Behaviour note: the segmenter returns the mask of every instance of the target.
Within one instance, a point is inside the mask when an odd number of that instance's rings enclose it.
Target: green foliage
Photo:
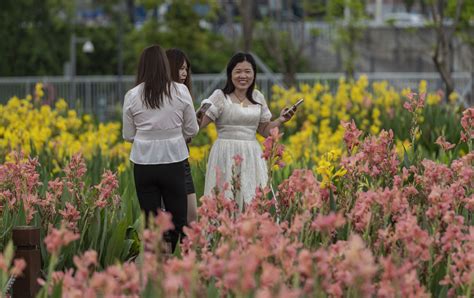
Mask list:
[[[74,184],[73,189],[79,192],[75,196],[69,187],[65,186],[60,197],[54,202],[56,213],[50,215],[46,209],[34,207],[36,212],[33,216],[32,221],[28,223],[22,200],[18,206],[14,207],[7,205],[2,208],[0,225],[2,232],[0,236],[0,250],[4,249],[6,244],[11,237],[13,227],[29,224],[40,228],[41,239],[45,238],[51,226],[58,229],[63,223],[63,217],[58,213],[66,209],[66,204],[72,204],[81,215],[77,222],[77,229],[80,233],[80,238],[62,249],[61,255],[57,258],[46,251],[45,243],[41,241],[42,264],[47,265],[53,257],[54,269],[60,269],[73,267],[73,256],[92,249],[98,252],[99,268],[103,268],[110,265],[128,260],[138,254],[140,241],[137,234],[141,213],[136,196],[130,167],[117,178],[120,186],[116,193],[120,194],[121,200],[118,205],[108,205],[104,208],[98,208],[96,204],[99,194],[97,187],[100,181],[97,177],[101,176],[105,168],[117,168],[114,164],[109,161],[98,152],[93,159],[87,162],[88,170],[85,177],[76,181],[69,181]],[[36,170],[40,175],[40,179],[44,184],[34,192],[44,199],[48,186],[48,182],[57,177],[64,180],[63,173],[54,174],[41,171],[41,166]],[[1,185],[2,190],[9,189],[8,184]],[[93,166],[96,162],[100,166]],[[83,182],[83,187],[79,186]]]
[[[138,58],[143,48],[152,44],[158,44],[165,48],[179,48],[187,54],[191,62],[193,72],[198,73],[210,73],[223,71],[228,58],[232,53],[230,47],[223,37],[209,31],[200,27],[200,16],[193,10],[192,1],[171,1],[169,9],[164,18],[164,20],[150,19],[141,28],[131,32],[126,39],[127,48],[126,55],[126,60],[135,62],[133,63],[127,63],[126,73],[135,73]]]
[[[274,25],[267,21],[260,24],[262,32],[266,32],[268,33],[254,38],[253,45],[253,50],[274,72],[282,72],[284,73],[288,71],[292,68],[297,71],[304,72],[308,70],[308,63],[303,55],[294,55],[298,51],[295,39],[288,31],[284,30],[275,29]],[[277,45],[282,61],[279,63],[274,54],[270,49],[276,50]],[[286,66],[283,69],[282,66]]]
[[[62,61],[67,61],[69,40],[69,26],[67,21],[70,11],[70,2],[65,0],[1,0],[0,5],[0,56],[4,63],[0,63],[0,76],[43,75],[60,75],[63,71]]]
[[[356,60],[358,55],[355,48],[355,44],[362,38],[365,27],[362,21],[366,18],[364,1],[358,0],[337,0],[328,2],[327,16],[327,20],[331,23],[335,25],[337,29],[337,33],[334,39],[334,45],[337,50],[341,51],[343,62],[343,67],[346,73],[349,77],[353,77],[356,70],[355,69]],[[347,17],[344,16],[346,10],[350,13]],[[344,21],[340,18],[345,17]]]
[[[117,50],[117,27],[113,26],[108,27],[81,27],[76,30],[78,36],[86,38],[94,44],[94,52],[90,53],[85,53],[81,50],[82,44],[77,45],[77,54],[76,75],[90,75],[113,74],[117,74],[118,57]]]
[[[456,29],[459,36],[472,47],[474,44],[474,37],[473,33],[474,29],[472,23],[474,19],[474,1],[463,1],[461,11],[458,27]],[[455,18],[456,12],[457,0],[451,0],[447,2],[447,16],[450,18]]]

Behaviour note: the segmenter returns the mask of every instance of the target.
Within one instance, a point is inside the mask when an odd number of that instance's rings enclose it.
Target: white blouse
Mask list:
[[[191,96],[188,89],[185,85],[173,82],[170,89],[170,98],[165,97],[160,109],[150,109],[145,106],[142,100],[142,96],[144,84],[140,84],[127,92],[125,96],[123,108],[123,138],[127,141],[133,142],[130,159],[133,163],[140,164],[165,164],[183,161],[189,157],[189,153],[186,146],[185,138],[189,138],[195,136],[199,130]]]

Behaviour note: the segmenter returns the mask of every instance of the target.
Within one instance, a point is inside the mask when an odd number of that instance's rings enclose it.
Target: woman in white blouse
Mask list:
[[[141,208],[148,217],[149,212],[155,215],[160,208],[162,197],[167,210],[171,214],[175,229],[169,233],[173,251],[181,234],[183,237],[182,230],[187,221],[187,199],[185,183],[185,172],[184,163],[189,156],[185,140],[196,135],[198,131],[198,127],[191,96],[186,86],[172,81],[169,74],[169,66],[165,53],[159,45],[154,45],[147,48],[142,52],[138,67],[136,86],[125,94],[123,110],[123,138],[128,141],[133,142],[130,158],[134,165],[134,177],[137,195]]]
[[[267,182],[267,167],[265,162],[262,158],[262,151],[260,145],[256,139],[257,132],[266,137],[271,129],[289,120],[294,114],[293,110],[284,109],[276,120],[271,121],[272,115],[262,94],[258,91],[254,90],[256,77],[256,64],[252,56],[247,53],[237,53],[230,60],[227,66],[227,81],[224,88],[216,90],[208,99],[204,100],[199,113],[204,113],[200,125],[202,129],[211,122],[215,122],[218,133],[218,137],[211,150],[208,161],[205,183],[205,195],[210,194],[216,187],[220,187],[223,183],[232,181],[232,166],[234,162],[234,157],[238,155],[242,158],[240,166],[241,170],[240,175],[240,191],[236,193],[236,198],[231,190],[226,190],[226,197],[235,199],[241,209],[244,202],[249,203],[254,197],[256,188],[265,186]],[[221,172],[221,185],[216,186],[217,171]]]

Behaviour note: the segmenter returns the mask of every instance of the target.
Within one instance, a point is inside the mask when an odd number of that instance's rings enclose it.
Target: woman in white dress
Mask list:
[[[259,143],[256,138],[256,132],[267,138],[271,129],[279,126],[293,117],[294,111],[286,109],[282,110],[277,120],[271,121],[272,116],[264,97],[259,91],[254,90],[256,78],[256,64],[252,56],[247,53],[237,53],[230,60],[227,66],[227,81],[225,87],[214,91],[210,97],[202,102],[201,109],[202,113],[201,117],[200,128],[204,127],[211,122],[215,122],[218,133],[218,138],[211,148],[207,166],[204,195],[210,195],[216,187],[216,173],[220,172],[221,180],[217,186],[220,187],[226,182],[230,183],[232,176],[232,167],[234,163],[234,156],[238,155],[242,158],[240,169],[240,190],[234,198],[231,190],[227,189],[225,196],[235,199],[241,209],[244,202],[248,203],[253,199],[257,187],[264,187],[268,180],[266,163],[262,156],[262,151]]]

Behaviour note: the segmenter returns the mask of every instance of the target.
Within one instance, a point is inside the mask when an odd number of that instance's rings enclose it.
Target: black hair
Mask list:
[[[253,93],[255,86],[257,71],[256,67],[256,63],[252,55],[248,53],[238,52],[232,56],[227,65],[226,71],[227,75],[227,79],[226,84],[222,90],[224,94],[228,94],[232,93],[235,89],[235,87],[232,81],[232,72],[236,65],[239,63],[246,61],[250,63],[254,72],[254,76],[253,80],[251,84],[247,90],[246,95],[247,99],[254,104],[260,104],[253,99]]]
[[[153,45],[144,49],[140,57],[137,73],[136,81],[136,85],[144,83],[143,95],[142,99],[146,107],[152,109],[156,108],[159,109],[165,97],[166,96],[170,97],[170,91],[171,81],[168,60],[162,48],[158,45]]]

